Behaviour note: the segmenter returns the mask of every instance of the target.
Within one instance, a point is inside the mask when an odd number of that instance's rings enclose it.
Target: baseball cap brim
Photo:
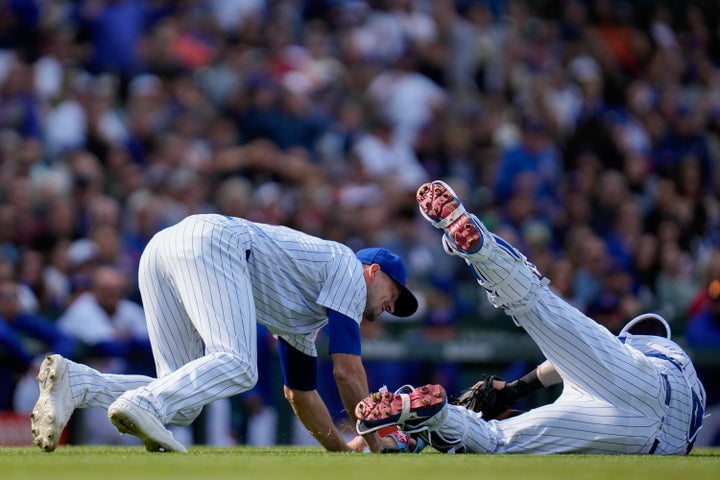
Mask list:
[[[418,301],[412,292],[404,286],[398,283],[401,289],[401,293],[396,302],[394,310],[392,314],[398,317],[407,317],[412,315],[418,310]]]

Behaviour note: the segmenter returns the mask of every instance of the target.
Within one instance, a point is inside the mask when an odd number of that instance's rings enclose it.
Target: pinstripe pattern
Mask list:
[[[74,403],[76,408],[85,407],[101,407],[107,409],[111,403],[127,390],[141,387],[150,383],[154,378],[141,375],[109,374],[100,372],[85,365],[76,363],[66,359],[68,366],[69,381]]]
[[[366,299],[366,286],[361,265],[350,248],[335,242],[323,240],[285,227],[265,225],[218,215],[194,215],[156,234],[145,249],[139,264],[139,284],[159,378],[121,375],[104,375],[84,366],[69,361],[71,385],[76,406],[107,406],[119,396],[156,414],[166,424],[184,425],[190,423],[208,402],[249,390],[257,382],[256,322],[260,322],[307,355],[316,355],[315,340],[318,332],[327,322],[327,309],[331,308],[360,322]]]
[[[503,306],[517,325],[525,329],[564,379],[564,390],[555,402],[510,419],[485,421],[477,414],[461,407],[449,405],[447,418],[437,431],[450,442],[460,440],[470,451],[480,453],[560,453],[567,452],[629,454],[648,453],[657,438],[658,444],[654,454],[684,454],[687,449],[692,407],[691,386],[704,403],[704,390],[688,357],[677,344],[665,338],[628,335],[624,343],[603,327],[554,294],[527,266],[517,269],[521,261],[512,247],[501,241],[491,242],[479,254],[468,255],[452,252],[464,258],[498,306]],[[647,355],[660,354],[673,359],[685,368],[678,368],[671,361]],[[667,376],[668,393],[663,376]]]
[[[215,399],[236,394],[251,388],[257,382],[256,320],[308,355],[316,355],[315,340],[317,333],[327,322],[326,308],[332,308],[360,322],[366,293],[361,266],[350,249],[340,244],[320,239],[283,227],[258,224],[239,219],[213,215],[198,215],[190,217],[157,235],[148,246],[140,263],[140,286],[144,301],[159,376],[158,380],[125,395],[130,400],[157,413],[164,421],[171,421],[176,412],[199,411],[199,407]]]

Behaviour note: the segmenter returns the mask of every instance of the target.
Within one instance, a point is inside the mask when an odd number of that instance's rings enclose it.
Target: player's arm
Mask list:
[[[494,380],[493,387],[498,390],[509,388],[515,390],[517,396],[516,400],[520,399],[536,390],[540,389],[561,383],[562,379],[552,363],[546,359],[543,363],[522,377],[510,382],[506,382],[502,380]]]
[[[521,378],[508,382],[494,375],[480,381],[470,388],[465,390],[453,403],[477,412],[483,412],[483,418],[488,420],[509,418],[523,412],[510,409],[516,402],[533,392],[546,387],[561,383],[562,379],[552,363],[547,360]]]
[[[561,383],[562,379],[552,363],[546,359],[543,363],[522,377],[510,382],[495,379],[492,386],[497,390],[504,390],[510,400],[514,402],[524,397],[537,390]]]
[[[316,389],[317,381],[317,358],[304,354],[287,343],[284,339],[280,338],[278,346],[285,396],[297,417],[318,442],[328,451],[347,451],[351,449],[335,426],[325,404]]]
[[[562,378],[555,368],[553,364],[549,360],[545,360],[544,362],[535,369],[536,375],[539,381],[543,387],[547,387],[561,383],[563,382]]]
[[[358,403],[369,395],[366,376],[364,368],[359,355],[336,353],[331,355],[333,362],[333,373],[340,397],[351,421],[355,424],[357,420],[355,413],[355,408]],[[372,433],[363,437],[368,446],[371,451],[376,452],[380,451],[381,447],[381,441],[379,435]]]
[[[347,451],[351,450],[341,434],[335,426],[325,404],[316,390],[309,391],[299,390],[284,386],[284,391],[286,399],[288,400],[297,416],[306,428],[321,445],[328,451]]]
[[[355,407],[360,401],[369,395],[369,391],[366,373],[360,356],[361,350],[360,330],[357,322],[350,318],[335,311],[330,310],[328,314],[329,350],[333,363],[333,375],[342,401],[346,411],[352,422],[356,424]],[[363,437],[371,451],[376,452],[380,451],[382,445],[379,435],[373,433]],[[354,440],[359,443],[359,438]]]

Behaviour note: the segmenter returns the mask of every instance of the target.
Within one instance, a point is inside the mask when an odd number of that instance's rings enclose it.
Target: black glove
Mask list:
[[[509,408],[533,390],[527,387],[527,385],[517,380],[512,382],[506,383],[502,389],[497,389],[493,387],[493,380],[504,381],[501,377],[494,375],[485,375],[484,378],[473,386],[463,391],[460,396],[451,400],[452,404],[461,406],[476,412],[482,412],[482,415],[485,420],[509,418],[523,412]]]

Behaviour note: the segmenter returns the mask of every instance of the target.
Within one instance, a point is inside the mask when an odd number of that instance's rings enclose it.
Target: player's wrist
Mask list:
[[[512,403],[544,387],[537,374],[537,370],[535,369],[524,376],[511,382],[506,383],[503,392]]]

